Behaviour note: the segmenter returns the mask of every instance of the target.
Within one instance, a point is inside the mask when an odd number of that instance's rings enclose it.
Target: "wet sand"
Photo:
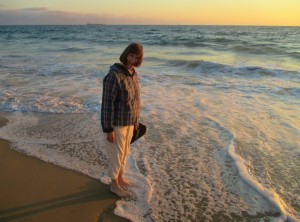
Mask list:
[[[124,222],[129,221],[112,214],[118,197],[110,192],[108,186],[102,184],[97,180],[88,177],[82,174],[44,162],[35,158],[29,157],[15,151],[10,148],[10,142],[0,138],[0,176],[1,180],[0,185],[0,222],[10,221],[35,222],[70,222]],[[0,127],[4,126],[7,120],[0,115]]]

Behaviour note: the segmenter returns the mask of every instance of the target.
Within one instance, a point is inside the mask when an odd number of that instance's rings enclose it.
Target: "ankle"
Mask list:
[[[118,179],[114,179],[113,181],[112,179],[111,186],[114,187],[118,187],[119,185],[118,181],[120,181]]]

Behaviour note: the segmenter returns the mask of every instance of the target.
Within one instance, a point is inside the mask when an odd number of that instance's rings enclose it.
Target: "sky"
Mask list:
[[[279,26],[300,26],[300,0],[83,0],[25,0],[0,0],[0,25],[26,25],[30,24],[34,25],[43,24],[75,24],[98,23],[110,25],[121,24],[169,25],[256,25]]]

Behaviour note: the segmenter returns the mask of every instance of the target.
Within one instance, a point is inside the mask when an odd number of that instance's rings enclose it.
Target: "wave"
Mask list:
[[[237,168],[240,175],[243,179],[246,182],[258,192],[276,206],[280,211],[282,215],[281,219],[285,221],[295,222],[298,220],[295,215],[294,215],[288,211],[289,207],[280,196],[272,187],[273,186],[267,187],[260,183],[258,179],[251,173],[247,166],[246,160],[242,158],[243,157],[239,155],[236,150],[236,138],[234,134],[228,129],[224,127],[222,127],[219,123],[215,122],[219,127],[221,129],[228,134],[229,134],[230,140],[229,144],[227,148],[227,151],[229,155],[234,162]]]
[[[285,51],[279,48],[276,48],[269,45],[258,45],[260,44],[254,45],[249,45],[243,44],[245,45],[238,45],[228,48],[228,50],[231,50],[237,52],[246,52],[251,54],[264,55],[282,55],[287,54]]]
[[[300,73],[300,71],[296,70],[277,69],[273,68],[254,66],[236,66],[214,62],[202,60],[172,60],[164,59],[157,57],[149,57],[144,60],[154,62],[165,64],[169,67],[174,67],[178,69],[184,69],[196,75],[215,76],[224,76],[228,77],[232,76],[249,78],[274,77],[278,78],[289,79],[287,78],[298,80]]]
[[[95,98],[91,98],[90,100],[86,101],[79,97],[73,96],[55,97],[47,96],[41,95],[43,96],[37,96],[39,95],[33,96],[23,95],[13,96],[9,94],[0,93],[1,96],[0,101],[0,110],[11,112],[17,111],[28,112],[51,113],[61,113],[65,114],[72,113],[90,113],[99,112],[100,108],[99,99]]]
[[[297,222],[298,220],[295,216],[287,211],[288,207],[289,208],[277,192],[271,188],[267,188],[262,185],[262,184],[258,182],[254,176],[250,174],[246,166],[245,161],[242,157],[237,154],[235,150],[236,145],[235,144],[234,140],[233,138],[228,148],[228,152],[230,156],[234,161],[237,167],[242,178],[250,185],[262,195],[275,205],[280,211],[282,215],[282,220],[285,221],[293,222]]]
[[[159,40],[150,40],[146,41],[146,44],[150,46],[185,46],[190,48],[193,47],[208,47],[210,44],[203,39],[203,40],[196,41],[194,40],[180,40],[176,39],[169,41],[171,40],[167,38],[163,38]]]
[[[0,32],[0,38],[8,40],[26,40],[24,41],[32,40],[32,44],[36,44],[39,41],[46,44],[56,42],[76,42],[98,44],[108,45],[113,44],[127,43],[133,39],[137,39],[146,46],[163,46],[195,48],[205,47],[207,49],[212,49],[218,51],[230,51],[234,53],[238,53],[260,55],[281,55],[299,59],[299,52],[289,52],[292,50],[299,48],[299,46],[293,42],[297,40],[299,33],[294,33],[293,29],[285,31],[293,35],[286,39],[284,32],[280,33],[283,29],[273,29],[269,30],[275,35],[266,36],[265,30],[253,27],[248,28],[234,27],[212,27],[190,26],[166,26],[162,27],[158,26],[107,26],[103,27],[79,26],[15,26],[5,26]],[[128,39],[128,33],[131,33]]]
[[[288,53],[289,56],[297,59],[300,59],[300,52],[292,52]]]
[[[171,65],[177,67],[186,68],[192,70],[194,74],[201,75],[224,75],[229,76],[236,75],[246,77],[264,77],[262,76],[269,77],[280,77],[284,78],[289,77],[297,77],[300,73],[299,71],[276,69],[265,68],[256,66],[238,66],[236,67],[229,65],[218,63],[200,60],[200,61],[196,60],[192,61],[184,60],[161,60]]]
[[[55,41],[70,42],[68,41],[73,42],[75,41],[80,42],[84,40],[86,40],[78,37],[72,36],[65,35],[67,36],[61,37],[63,36],[57,36],[51,37],[48,39],[55,42]]]
[[[72,47],[68,47],[70,48],[61,49],[58,51],[69,52],[87,52],[91,50],[93,48],[82,48]]]
[[[295,98],[299,98],[300,96],[300,88],[298,87],[280,87],[273,92],[277,94],[277,95],[286,96],[294,96]]]

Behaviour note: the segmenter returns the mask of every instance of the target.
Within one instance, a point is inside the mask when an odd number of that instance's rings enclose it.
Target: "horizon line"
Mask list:
[[[117,24],[93,23],[89,23],[81,24],[83,23],[80,23],[76,24],[0,24],[0,26],[241,26],[264,27],[300,27],[300,25],[264,25],[246,24],[248,25],[240,24]]]

